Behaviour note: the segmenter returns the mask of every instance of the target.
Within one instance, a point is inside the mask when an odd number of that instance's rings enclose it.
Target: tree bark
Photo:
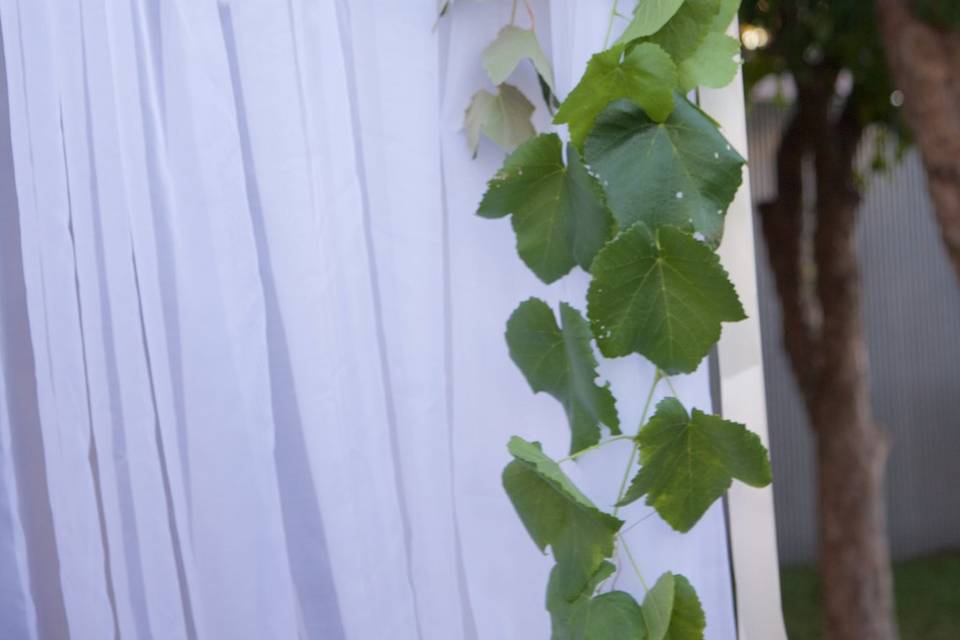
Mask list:
[[[904,95],[904,116],[915,137],[926,171],[929,191],[944,242],[956,274],[960,279],[960,34],[931,26],[916,18],[902,0],[877,0],[881,31],[891,71],[897,85]]]
[[[861,283],[855,237],[859,196],[854,185],[854,155],[863,130],[856,120],[857,92],[852,93],[839,115],[831,117],[834,74],[826,72],[814,83],[799,86],[797,109],[780,142],[777,159],[778,199],[761,207],[761,222],[781,304],[784,343],[816,438],[819,560],[822,593],[824,637],[830,640],[894,640],[897,636],[894,614],[890,562],[886,532],[884,474],[887,451],[886,437],[876,424],[870,406],[867,350],[861,315]],[[804,214],[803,157],[813,159],[816,201],[809,216]],[[810,270],[803,267],[812,254],[815,282],[805,282]],[[812,234],[803,233],[806,225],[814,225]]]
[[[857,202],[846,197],[818,203],[816,239],[817,245],[818,292],[823,318],[820,340],[821,367],[807,408],[816,437],[819,554],[824,636],[829,640],[892,640],[897,638],[885,514],[884,472],[887,456],[886,434],[876,424],[870,405],[867,350],[861,317],[861,287],[854,233]]]
[[[821,432],[817,434],[819,569],[821,583],[824,637],[830,640],[891,640],[897,637],[893,613],[892,584],[886,535],[885,502],[883,480],[887,449],[885,439],[869,417],[850,407],[851,399],[842,395],[843,389],[821,399],[814,421],[821,428],[830,429],[829,433]]]

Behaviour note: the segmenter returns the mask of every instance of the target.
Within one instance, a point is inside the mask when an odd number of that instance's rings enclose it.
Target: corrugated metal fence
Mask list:
[[[890,533],[894,556],[903,557],[960,547],[960,287],[946,259],[929,203],[923,170],[916,153],[911,152],[885,175],[872,176],[862,208],[859,234],[865,291],[865,317],[871,363],[871,384],[876,418],[891,432],[893,448],[888,471]],[[815,558],[816,534],[814,515],[815,502],[812,445],[804,412],[781,342],[779,308],[762,238],[758,239],[757,250],[764,352],[779,545],[783,563],[807,562]],[[776,105],[753,105],[748,120],[753,201],[762,202],[775,193],[774,153],[785,111]]]

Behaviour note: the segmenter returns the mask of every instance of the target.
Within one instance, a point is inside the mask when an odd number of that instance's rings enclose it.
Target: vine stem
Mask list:
[[[619,511],[619,503],[624,497],[631,472],[639,450],[638,444],[634,443],[625,471],[618,490],[617,498],[613,513],[615,518]],[[663,377],[661,371],[657,369],[652,383],[647,395],[637,431],[638,435],[645,422],[651,405],[653,396],[658,384]]]
[[[612,515],[616,517],[620,508],[619,504],[625,495],[627,484],[639,450],[639,446],[635,443],[634,443],[624,474],[619,487],[615,506]]]
[[[618,6],[619,0],[614,0],[612,6],[609,17],[605,36],[604,40],[603,49],[607,49],[612,32],[613,26],[615,19],[618,14]]]
[[[674,387],[671,379],[668,375],[661,371],[660,372],[661,377],[665,379],[667,383],[671,393],[675,397],[679,397]]]
[[[622,440],[631,440],[635,436],[623,435],[618,435],[586,448],[580,450],[561,459],[557,460],[558,464],[574,460],[587,453],[601,448],[611,443]]]
[[[528,0],[524,0],[524,4],[528,14],[530,22],[530,30],[534,32],[536,31],[536,18],[533,10]]]
[[[625,539],[622,535],[618,534],[618,538],[624,550],[633,569],[640,581],[645,593],[649,591],[648,586],[632,553]]]
[[[511,26],[515,24],[518,5],[518,0],[513,0],[512,5],[510,21]]]
[[[616,517],[620,509],[619,504],[625,494],[628,481],[639,451],[639,445],[634,441],[630,456],[619,487],[616,502],[612,516]],[[647,394],[637,430],[637,435],[646,421],[655,391],[660,381],[666,377],[661,370],[657,369],[652,383]],[[627,556],[645,591],[649,591],[636,562],[621,532],[617,534],[617,541],[622,544]],[[614,586],[619,575],[619,569],[613,582]]]
[[[625,534],[651,517],[656,515],[656,511],[651,511],[650,513],[636,521],[624,529],[620,530],[620,536]]]

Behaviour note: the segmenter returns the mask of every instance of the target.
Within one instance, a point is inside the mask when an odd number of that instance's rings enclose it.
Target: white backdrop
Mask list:
[[[91,640],[139,638],[385,640],[535,640],[550,635],[543,601],[549,562],[531,543],[499,485],[510,433],[543,441],[548,452],[562,457],[569,441],[561,406],[547,396],[533,396],[506,354],[503,323],[519,301],[533,294],[582,306],[586,280],[578,273],[547,290],[517,260],[509,224],[472,215],[486,183],[504,156],[490,143],[472,160],[460,128],[471,93],[487,84],[479,54],[509,18],[510,1],[459,2],[435,29],[435,0],[0,0],[9,114],[0,116],[0,325],[0,637]],[[689,535],[677,535],[653,516],[626,534],[649,581],[667,568],[688,575],[705,602],[709,640],[734,639],[734,615],[723,510],[717,504]],[[561,96],[573,86],[589,54],[602,44],[610,2],[597,0],[532,1],[537,31],[553,59]],[[615,445],[566,466],[604,507],[611,503],[628,451]],[[653,368],[628,358],[602,366],[615,388],[626,429],[636,423]],[[707,373],[703,371],[675,382],[685,403],[710,408]],[[540,93],[528,69],[516,80],[532,98]],[[648,514],[639,503],[622,512],[630,525]],[[638,580],[625,571],[617,585],[641,595]]]

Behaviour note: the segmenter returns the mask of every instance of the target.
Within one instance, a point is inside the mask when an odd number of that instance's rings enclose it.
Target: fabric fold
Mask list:
[[[511,433],[541,441],[548,452],[567,448],[563,408],[529,389],[507,354],[503,324],[518,302],[532,294],[582,307],[588,277],[578,272],[547,289],[518,261],[510,226],[475,217],[477,201],[505,155],[486,140],[473,160],[460,128],[472,93],[492,88],[481,63],[482,51],[510,19],[511,3],[456,3],[438,23],[435,2],[179,0],[0,0],[14,183],[0,193],[15,206],[0,211],[0,594],[0,637],[20,638],[426,640],[542,638],[550,633],[543,601],[550,561],[532,546],[499,482]],[[695,583],[707,608],[711,638],[734,638],[723,513],[719,506],[683,541],[651,519],[629,533],[658,552],[644,569],[679,568]],[[605,31],[609,8],[564,0],[530,0],[538,37],[553,59],[560,94],[569,90]],[[625,361],[605,363],[603,372],[626,399],[622,413],[636,420],[632,390],[648,383],[652,368]],[[511,79],[537,106],[533,121],[543,131],[552,129],[533,68],[523,63]],[[584,486],[602,502],[606,469],[624,453],[613,448],[585,465]],[[707,374],[703,370],[676,385],[686,400],[708,406]]]

